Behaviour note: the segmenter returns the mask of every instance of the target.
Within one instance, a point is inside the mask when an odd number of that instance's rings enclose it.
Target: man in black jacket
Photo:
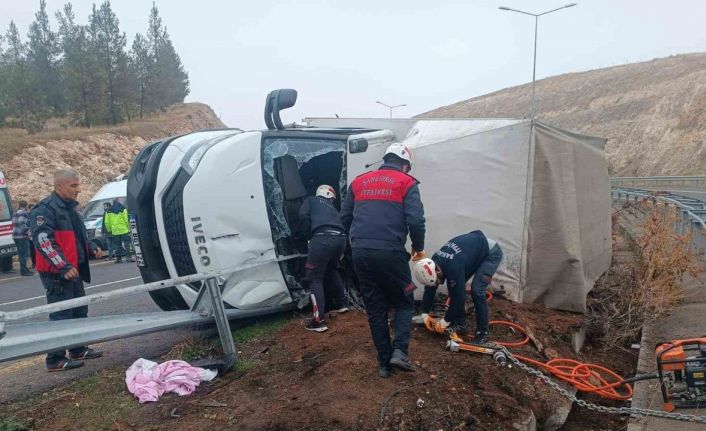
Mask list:
[[[36,267],[45,290],[48,304],[85,296],[83,282],[90,282],[90,271],[88,259],[89,252],[86,232],[83,221],[75,209],[80,188],[78,174],[71,170],[59,170],[54,177],[54,192],[37,204],[30,213],[30,225],[36,252]],[[48,371],[62,371],[83,366],[82,360],[100,357],[103,353],[94,351],[86,346],[71,347],[67,358],[64,349],[47,353],[46,364]],[[49,315],[49,321],[87,317],[87,305],[66,310],[55,312]]]
[[[335,189],[328,185],[320,185],[316,192],[316,196],[307,198],[300,207],[299,215],[303,230],[309,239],[308,252],[308,257],[306,265],[306,278],[309,283],[313,308],[313,319],[306,324],[305,328],[312,331],[321,332],[328,330],[324,316],[326,311],[325,288],[330,293],[334,303],[330,311],[343,312],[347,311],[345,293],[342,281],[337,269],[338,264],[345,250],[346,244],[346,236],[340,220],[338,211],[333,203],[336,197]]]
[[[429,330],[443,334],[465,336],[468,331],[468,327],[465,309],[466,293],[465,283],[473,277],[471,284],[471,295],[473,300],[476,318],[475,343],[484,344],[488,342],[489,311],[486,296],[486,291],[502,260],[503,254],[500,245],[494,240],[486,237],[483,232],[477,230],[452,238],[429,259],[422,259],[415,264],[414,273],[416,278],[425,288],[421,309],[421,319]],[[432,308],[438,285],[445,282],[447,286],[450,302],[445,315],[442,319],[437,320],[428,315]]]
[[[377,170],[358,176],[351,184],[341,210],[341,219],[350,237],[354,267],[364,301],[374,343],[378,352],[379,375],[385,379],[391,375],[391,366],[408,371],[414,371],[415,367],[408,355],[408,351],[414,302],[413,293],[415,287],[412,282],[409,261],[410,256],[405,249],[406,238],[409,232],[415,260],[424,257],[425,220],[423,208],[416,179],[407,174],[411,169],[411,155],[408,148],[401,144],[397,143],[389,146],[383,158],[384,164]],[[388,322],[388,311],[391,307],[395,309],[394,339],[391,343]]]

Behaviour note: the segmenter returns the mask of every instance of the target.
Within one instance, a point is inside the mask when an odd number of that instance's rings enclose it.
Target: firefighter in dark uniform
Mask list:
[[[36,268],[45,289],[48,304],[84,296],[84,282],[90,282],[90,273],[88,259],[89,252],[86,232],[83,221],[75,209],[80,188],[78,174],[71,170],[59,170],[54,177],[54,192],[37,204],[30,213],[30,224],[36,255]],[[68,349],[68,358],[64,349],[47,353],[46,366],[49,371],[62,371],[83,366],[82,360],[100,357],[103,353],[94,351],[86,346],[76,346]],[[49,321],[87,317],[87,305],[66,310],[55,312],[49,315]]]
[[[425,288],[421,309],[422,313],[419,320],[423,321],[428,330],[439,333],[454,334],[463,337],[469,332],[465,310],[466,292],[465,284],[472,277],[471,292],[476,318],[475,343],[484,344],[488,342],[488,333],[489,317],[486,291],[503,257],[502,249],[496,241],[485,236],[483,232],[477,230],[452,238],[431,257],[419,260],[414,266],[414,276]],[[438,285],[445,282],[447,286],[450,302],[445,315],[442,319],[436,320],[428,314],[432,308]]]
[[[408,351],[414,302],[413,293],[415,287],[412,282],[409,261],[410,256],[405,249],[407,234],[411,238],[414,260],[424,257],[425,219],[417,180],[407,174],[411,169],[411,154],[404,145],[396,143],[389,146],[383,158],[384,164],[377,170],[360,175],[351,184],[341,210],[341,219],[350,237],[354,268],[365,304],[373,340],[377,350],[380,376],[386,378],[391,375],[391,367],[414,372],[415,367],[408,355]],[[394,333],[396,338],[391,343],[388,322],[388,311],[392,307],[395,311]]]
[[[307,198],[303,203],[300,209],[299,214],[302,229],[310,240],[308,248],[308,257],[306,265],[306,278],[309,284],[313,309],[313,318],[304,326],[307,330],[322,332],[328,329],[324,317],[326,310],[326,295],[327,291],[333,300],[331,311],[342,313],[347,311],[345,292],[342,281],[337,269],[338,264],[344,253],[347,241],[343,226],[340,220],[339,213],[333,203],[336,197],[335,190],[329,185],[322,185],[317,188],[316,196]]]

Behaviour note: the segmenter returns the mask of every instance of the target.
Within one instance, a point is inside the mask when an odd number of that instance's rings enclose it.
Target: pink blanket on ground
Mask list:
[[[202,381],[209,381],[216,377],[217,372],[191,366],[187,362],[176,360],[171,360],[160,364],[141,358],[133,363],[126,372],[126,382],[129,392],[139,399],[140,403],[157,401],[161,395],[167,392],[173,392],[181,396],[191,394]]]

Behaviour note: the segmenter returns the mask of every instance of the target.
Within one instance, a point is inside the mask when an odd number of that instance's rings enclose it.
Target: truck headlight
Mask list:
[[[184,158],[182,159],[181,164],[182,168],[191,176],[195,171],[201,160],[207,151],[216,144],[236,134],[242,133],[241,129],[233,129],[232,133],[215,137],[195,145],[188,150]]]
[[[210,147],[209,142],[195,146],[190,149],[182,160],[181,165],[184,170],[190,175],[194,175],[193,174],[201,160],[207,151]]]

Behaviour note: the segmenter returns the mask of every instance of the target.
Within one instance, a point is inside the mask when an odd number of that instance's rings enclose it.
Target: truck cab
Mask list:
[[[7,272],[12,269],[12,257],[17,253],[17,249],[12,237],[13,227],[12,217],[13,213],[11,200],[7,185],[7,182],[2,171],[0,171],[0,271]]]
[[[387,145],[396,138],[388,129],[285,127],[279,117],[279,110],[292,106],[296,98],[294,90],[278,90],[268,96],[266,115],[267,131],[246,131],[235,129],[207,130],[157,141],[144,148],[135,159],[129,173],[127,187],[127,204],[138,265],[145,283],[214,270],[232,270],[223,280],[223,299],[227,306],[244,309],[305,303],[310,296],[302,284],[307,250],[307,239],[299,228],[298,210],[305,197],[313,196],[318,185],[328,184],[336,189],[338,207],[350,181],[380,160]],[[164,310],[183,309],[193,305],[200,283],[151,292],[154,301]]]

